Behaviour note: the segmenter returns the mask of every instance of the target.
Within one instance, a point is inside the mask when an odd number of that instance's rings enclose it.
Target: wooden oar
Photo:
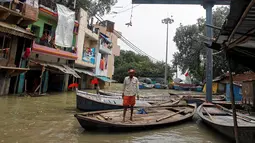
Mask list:
[[[160,118],[156,120],[156,122],[160,122],[161,121],[169,118],[181,113],[187,110],[185,109],[183,110],[182,110],[173,114],[165,116],[165,117]]]
[[[97,115],[96,118],[100,120],[105,120],[105,118],[101,117],[103,116]]]
[[[203,107],[203,109],[207,114],[212,121],[214,120],[210,114],[207,110],[207,109]]]
[[[111,118],[103,116],[103,115],[100,114],[98,115],[106,120],[113,120]]]
[[[240,119],[247,122],[253,122],[254,124],[254,120],[250,119],[251,118],[243,117],[238,115],[236,116],[239,120]],[[232,116],[234,115],[230,112],[225,112],[228,114]],[[245,119],[246,118],[248,119]]]

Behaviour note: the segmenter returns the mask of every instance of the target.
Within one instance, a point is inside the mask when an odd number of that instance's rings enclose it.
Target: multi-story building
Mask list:
[[[29,26],[32,32],[35,34],[36,38],[33,43],[32,47],[32,51],[29,64],[30,66],[30,71],[27,72],[25,76],[27,87],[27,92],[35,92],[44,93],[50,91],[67,91],[68,84],[75,82],[77,78],[81,78],[73,69],[76,59],[78,58],[77,53],[76,42],[78,31],[79,24],[77,20],[77,13],[69,9],[62,5],[59,9],[62,10],[63,8],[63,13],[57,9],[57,5],[55,1],[41,0],[39,2],[39,11],[38,20]],[[64,17],[69,19],[67,21],[63,21]],[[22,89],[18,89],[18,93],[23,91]],[[74,22],[69,23],[65,23],[70,20]],[[70,30],[71,27],[71,32],[68,33],[66,30]],[[21,88],[24,82],[20,82]],[[66,29],[61,29],[62,26]],[[68,37],[65,35],[69,34]]]
[[[114,57],[120,55],[120,47],[118,44],[118,40],[120,37],[121,33],[111,29],[114,29],[113,22],[107,20],[95,25],[95,27],[99,29],[100,33],[99,40],[99,47],[96,53],[97,58],[96,63],[96,70],[95,72],[98,77],[107,82],[108,81],[112,82],[112,77],[114,73]],[[101,86],[102,88],[105,84],[105,82],[103,82],[102,81]]]
[[[29,69],[27,65],[26,59],[29,54],[31,45],[35,35],[30,32],[26,28],[28,25],[36,21],[37,21],[38,11],[38,3],[29,1],[25,2],[17,1],[10,1],[0,1],[0,21],[1,19],[0,26],[0,95],[10,94],[15,93],[18,87],[18,82],[22,80],[19,76],[20,74],[28,71]]]
[[[78,58],[75,62],[75,71],[78,72],[81,77],[79,81],[79,88],[82,89],[86,89],[93,88],[93,85],[90,84],[92,79],[96,76],[94,72],[95,71],[96,63],[96,50],[98,47],[98,38],[99,40],[98,30],[93,27],[93,25],[88,22],[88,13],[80,7],[78,19],[79,21],[79,27],[77,41],[77,48]]]
[[[108,32],[106,26],[108,21],[94,25],[88,22],[88,15],[86,11],[81,8],[75,8],[75,2],[72,7],[58,6],[55,0],[30,0],[25,3],[19,2],[8,2],[1,3],[0,12],[0,17],[3,22],[0,22],[0,43],[2,42],[0,52],[0,85],[0,95],[4,94],[8,94],[10,89],[11,93],[23,93],[24,91],[41,94],[50,91],[66,91],[70,83],[78,82],[80,89],[94,88],[90,83],[94,77],[98,77],[101,88],[103,88],[106,82],[111,82],[112,76],[114,72],[114,56],[118,56],[120,51],[119,47],[117,43],[118,38],[114,33]],[[70,23],[64,23],[73,19],[74,21]],[[70,18],[64,22],[63,18]],[[70,29],[74,29],[70,32],[65,32]],[[63,36],[69,33],[68,38]],[[59,27],[65,28],[59,31]],[[15,86],[9,87],[10,84]],[[62,13],[59,9],[63,9]],[[31,47],[31,54],[29,48],[29,47]],[[10,24],[16,24],[15,26]]]

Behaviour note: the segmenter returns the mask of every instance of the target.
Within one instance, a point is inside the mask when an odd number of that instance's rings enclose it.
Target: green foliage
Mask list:
[[[201,38],[200,39],[200,35],[206,35],[205,30],[206,26],[205,25],[206,21],[205,18],[198,18],[196,24],[183,26],[182,24],[176,29],[176,33],[174,39],[175,42],[178,49],[178,52],[174,53],[173,58],[174,56],[173,64],[174,66],[178,65],[182,72],[183,74],[188,68],[190,73],[194,80],[203,81],[205,78],[206,56],[206,48]],[[225,61],[223,53],[212,56],[214,57],[213,58],[213,73],[214,77],[222,74],[222,70],[226,71],[227,64]],[[229,8],[227,7],[221,6],[223,7],[217,7],[213,12],[213,25],[219,27],[221,27],[226,17],[229,12]],[[214,37],[215,37],[219,34],[219,30],[214,30]]]
[[[140,55],[135,53],[131,51],[126,51],[122,50],[120,51],[120,55],[119,57],[115,57],[115,71],[114,76],[113,78],[119,82],[123,82],[124,79],[127,75],[128,77],[128,70],[131,68],[135,69],[136,73],[136,76],[141,77],[164,77],[165,68],[165,64],[164,62],[160,62],[154,63],[146,56]],[[168,78],[170,81],[173,75],[173,74],[170,66],[168,66]]]
[[[110,12],[111,11],[111,7],[117,3],[117,0],[77,0],[77,7],[80,7],[86,10],[88,10],[89,7],[90,12],[88,13],[90,17],[97,15],[95,14],[100,14],[98,15],[102,16]]]

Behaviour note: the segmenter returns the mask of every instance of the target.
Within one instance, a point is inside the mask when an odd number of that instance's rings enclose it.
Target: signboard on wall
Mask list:
[[[90,64],[95,64],[95,48],[86,48],[83,53],[82,61],[83,60],[85,62],[92,63]]]
[[[216,5],[229,5],[231,0],[132,0],[132,4],[194,4],[198,5],[202,4],[206,2],[212,2]]]

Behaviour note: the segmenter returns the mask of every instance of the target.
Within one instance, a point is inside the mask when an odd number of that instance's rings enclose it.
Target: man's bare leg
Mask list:
[[[127,109],[127,107],[124,107],[123,114],[123,122],[125,122],[125,118]]]
[[[131,110],[131,114],[130,119],[132,122],[133,118],[133,106],[131,106],[130,108]]]

